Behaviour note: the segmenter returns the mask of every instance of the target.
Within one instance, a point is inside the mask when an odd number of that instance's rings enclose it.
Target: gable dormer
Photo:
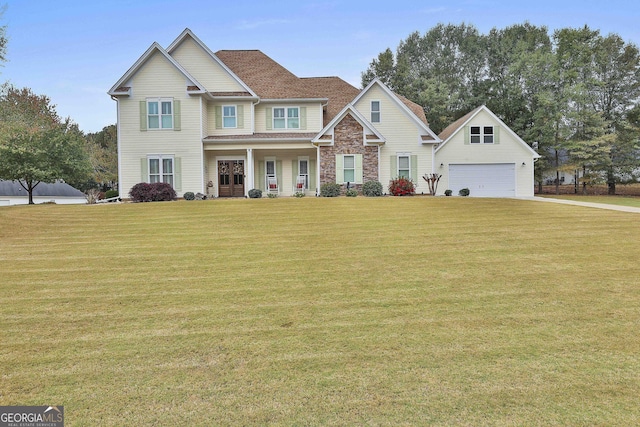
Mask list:
[[[223,63],[207,46],[203,44],[191,30],[187,28],[183,32],[167,49],[167,52],[179,63],[203,84],[206,90],[213,95],[231,95],[240,96],[242,95],[254,97],[256,96],[252,89],[248,86]]]

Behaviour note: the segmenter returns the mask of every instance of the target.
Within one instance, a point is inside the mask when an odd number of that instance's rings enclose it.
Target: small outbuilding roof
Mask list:
[[[41,182],[33,189],[33,197],[85,197],[84,193],[64,182],[48,183]],[[12,181],[0,180],[0,196],[11,197],[28,196],[27,191],[16,181]]]

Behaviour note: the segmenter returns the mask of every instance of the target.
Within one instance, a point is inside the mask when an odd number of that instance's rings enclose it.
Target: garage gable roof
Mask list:
[[[533,155],[534,158],[542,157],[534,150],[521,138],[485,105],[481,105],[454,122],[442,131],[439,136],[443,143],[436,148],[436,153],[440,150],[477,115],[482,111],[484,111],[490,115],[503,129],[507,130],[514,139]]]

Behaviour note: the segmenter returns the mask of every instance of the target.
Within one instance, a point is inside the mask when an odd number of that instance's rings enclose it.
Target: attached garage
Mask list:
[[[455,196],[461,188],[468,188],[472,197],[516,197],[516,184],[515,163],[495,163],[493,164],[449,164],[449,186]]]

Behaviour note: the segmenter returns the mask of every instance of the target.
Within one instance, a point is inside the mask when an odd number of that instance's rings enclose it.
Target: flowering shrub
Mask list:
[[[138,183],[132,187],[129,193],[130,198],[135,202],[169,201],[171,200],[175,200],[177,196],[175,190],[167,183]]]
[[[358,193],[356,189],[352,188],[346,190],[345,195],[348,197],[357,197]]]
[[[414,185],[411,179],[403,177],[399,177],[391,181],[389,185],[389,193],[395,196],[414,195],[415,191]]]

